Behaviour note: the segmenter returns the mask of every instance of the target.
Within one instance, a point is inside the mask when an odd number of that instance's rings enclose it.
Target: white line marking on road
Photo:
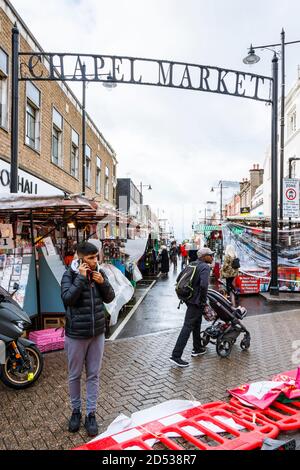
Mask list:
[[[145,292],[143,296],[139,299],[135,305],[129,313],[121,323],[114,333],[107,339],[107,341],[111,341],[115,340],[120,333],[128,322],[139,306],[156,282],[156,280],[154,280]]]

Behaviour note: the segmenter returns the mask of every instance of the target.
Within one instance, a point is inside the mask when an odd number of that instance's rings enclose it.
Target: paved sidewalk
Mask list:
[[[246,318],[244,322],[252,335],[251,350],[242,352],[237,343],[229,359],[222,359],[217,356],[214,345],[210,345],[206,356],[191,359],[190,368],[178,369],[169,363],[168,359],[180,329],[143,336],[107,342],[102,373],[101,393],[99,399],[98,415],[101,433],[120,412],[129,415],[134,412],[171,399],[195,399],[204,402],[228,399],[226,389],[247,382],[265,379],[276,373],[295,368],[297,364],[293,363],[293,342],[300,339],[300,312],[295,310],[281,313]],[[0,449],[69,449],[89,441],[84,429],[75,435],[69,434],[66,430],[70,411],[69,407],[67,387],[67,375],[65,355],[62,351],[45,354],[45,367],[42,377],[32,388],[18,392],[8,389],[0,382]],[[189,358],[192,347],[190,340],[183,357]]]

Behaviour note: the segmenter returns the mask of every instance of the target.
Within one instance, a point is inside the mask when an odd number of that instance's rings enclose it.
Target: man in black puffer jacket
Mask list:
[[[91,243],[83,242],[77,245],[78,260],[74,261],[69,269],[64,273],[61,284],[61,294],[66,310],[65,348],[67,352],[69,376],[69,388],[71,403],[73,411],[69,423],[69,432],[76,432],[80,429],[81,416],[81,396],[80,392],[81,376],[84,364],[86,368],[86,379],[87,401],[85,427],[90,437],[98,434],[98,428],[95,414],[99,388],[99,381],[100,371],[104,349],[105,334],[105,308],[102,302],[111,303],[115,296],[114,291],[103,272],[100,272],[98,264],[98,249]]]

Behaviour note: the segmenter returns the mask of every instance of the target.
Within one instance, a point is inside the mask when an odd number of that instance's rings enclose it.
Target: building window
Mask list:
[[[78,179],[79,173],[79,136],[77,132],[72,129],[71,144],[71,175],[74,177]]]
[[[8,129],[8,56],[0,47],[0,126]]]
[[[100,194],[101,192],[101,160],[97,155],[96,162],[96,193]]]
[[[296,178],[296,162],[295,160],[291,162],[291,178]]]
[[[297,129],[296,116],[296,110],[294,107],[293,109],[288,115],[288,134],[289,136],[293,134],[296,130]]]
[[[26,126],[25,143],[36,151],[40,151],[40,92],[31,82],[27,82],[26,87]]]
[[[61,114],[54,108],[53,107],[52,114],[52,162],[58,166],[62,166],[62,144],[63,138],[62,140],[63,128],[63,118]]]
[[[89,188],[91,184],[91,148],[87,145],[86,144],[85,153],[85,183]]]
[[[105,199],[109,200],[109,169],[106,165],[105,170],[105,191],[104,195]]]

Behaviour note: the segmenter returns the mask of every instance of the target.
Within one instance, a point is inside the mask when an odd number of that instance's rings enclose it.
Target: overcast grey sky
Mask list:
[[[201,92],[121,84],[109,93],[101,85],[90,83],[87,90],[87,111],[118,154],[118,177],[131,177],[138,186],[140,181],[153,186],[153,191],[144,191],[145,202],[160,210],[160,216],[167,216],[174,223],[178,239],[189,236],[192,222],[203,208],[207,200],[220,200],[217,192],[211,193],[209,189],[221,180],[240,180],[247,175],[254,162],[262,165],[266,149],[270,142],[270,107],[255,101]],[[299,23],[300,13],[300,0],[253,0],[249,2],[242,0],[110,0],[53,0],[45,2],[38,0],[12,0],[13,4],[44,49],[55,52],[74,52],[131,56],[173,60],[222,67],[270,76],[272,53],[268,51],[258,52],[261,57],[260,63],[250,67],[241,63],[250,43],[260,45],[280,42],[280,29],[285,28],[287,42],[300,39]],[[300,59],[300,44],[286,46],[286,78],[287,90],[296,81]],[[81,87],[76,90],[81,97]]]

